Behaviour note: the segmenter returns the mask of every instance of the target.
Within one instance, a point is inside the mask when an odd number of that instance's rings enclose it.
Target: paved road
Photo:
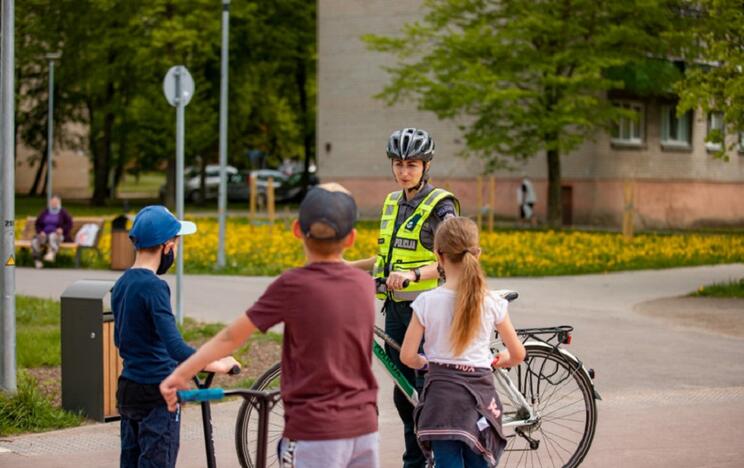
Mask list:
[[[596,384],[604,399],[599,404],[598,432],[584,466],[613,467],[741,467],[744,454],[744,346],[744,339],[683,327],[667,320],[636,311],[636,307],[649,301],[686,294],[702,284],[744,277],[744,264],[564,277],[491,279],[489,283],[492,288],[510,288],[520,291],[521,297],[510,309],[516,327],[571,324],[576,328],[571,350],[597,371]],[[0,454],[0,467],[27,466],[46,467],[117,466],[118,432],[115,424],[85,426],[69,430],[1,440],[0,448],[16,452]],[[256,299],[271,278],[187,276],[185,292],[186,315],[200,319],[228,322]],[[115,274],[94,271],[17,269],[18,293],[57,298],[67,285],[79,278],[116,278]],[[384,468],[399,466],[401,430],[389,395],[392,390],[388,379],[380,377],[381,456]],[[216,440],[221,466],[237,466],[231,439],[237,403],[225,403],[215,407]],[[192,410],[185,415],[179,467],[203,467],[203,448],[197,411]]]

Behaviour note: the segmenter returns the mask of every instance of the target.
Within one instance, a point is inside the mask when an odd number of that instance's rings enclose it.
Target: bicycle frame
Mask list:
[[[388,372],[395,384],[407,398],[412,405],[416,406],[419,401],[419,396],[417,391],[409,382],[388,355],[384,348],[377,341],[373,341],[373,353]],[[400,352],[400,346],[380,328],[375,325],[375,335],[384,341],[387,345]]]
[[[537,420],[532,408],[520,391],[516,387],[511,379],[508,375],[507,371],[503,369],[494,369],[495,380],[514,406],[518,409],[517,413],[524,412],[528,414],[528,418],[514,418],[503,414],[502,421],[502,427],[521,427],[533,424]]]
[[[505,369],[494,369],[494,378],[504,397],[508,398],[517,411],[523,417],[515,417],[504,415],[502,419],[502,426],[515,428],[533,425],[538,419],[533,408],[516,386]],[[570,341],[570,333],[573,327],[565,326],[552,328],[518,329],[518,334],[525,337],[524,341],[551,348],[552,352],[559,354],[577,365],[577,371],[589,374],[582,364],[572,355],[559,347],[560,344]],[[375,356],[387,371],[396,386],[414,406],[418,404],[419,400],[418,392],[409,382],[390,358],[382,345],[375,341],[373,345],[373,352]],[[381,329],[375,325],[375,335],[393,349],[400,351],[400,345],[396,342]],[[542,334],[551,335],[544,339],[537,336]],[[553,340],[557,340],[558,344],[548,344]],[[600,398],[595,389],[595,398]]]

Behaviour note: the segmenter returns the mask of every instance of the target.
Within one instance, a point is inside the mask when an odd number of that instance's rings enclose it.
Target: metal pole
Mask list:
[[[14,93],[14,0],[2,0],[2,38],[0,42],[1,63],[0,68],[0,83],[1,107],[0,118],[2,122],[0,130],[0,158],[3,162],[2,167],[2,244],[0,259],[3,268],[2,283],[2,345],[0,345],[0,387],[12,393],[17,391],[16,370],[15,291],[14,202],[15,176]]]
[[[52,176],[53,168],[53,131],[54,125],[53,120],[54,92],[54,59],[48,57],[49,61],[49,72],[48,95],[48,121],[47,144],[47,206],[49,206],[53,193],[53,180]]]
[[[182,72],[183,68],[179,67],[176,76],[177,115],[176,130],[176,205],[177,217],[180,221],[184,216],[184,154],[184,102],[182,88]],[[176,316],[178,324],[183,324],[182,292],[183,270],[183,239],[178,242],[177,259],[176,298]]]
[[[217,262],[217,267],[222,269],[225,265],[225,245],[226,223],[227,193],[227,175],[226,171],[227,159],[227,126],[228,86],[228,59],[229,37],[229,8],[230,0],[222,0],[222,33],[221,66],[220,102],[219,127],[219,156],[220,174],[218,207],[219,223],[219,232]]]

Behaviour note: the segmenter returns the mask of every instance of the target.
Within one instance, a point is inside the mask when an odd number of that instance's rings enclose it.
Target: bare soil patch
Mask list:
[[[721,335],[744,338],[744,299],[736,298],[688,297],[678,297],[655,300],[635,305],[635,310],[642,314],[659,318],[679,326],[697,329]]]
[[[234,356],[242,365],[241,373],[236,376],[217,376],[212,385],[223,387],[247,386],[258,378],[265,371],[279,360],[281,355],[281,344],[275,341],[259,338],[251,341]],[[61,407],[61,369],[58,365],[53,367],[44,367],[30,368],[25,370],[37,381],[40,392],[51,401],[55,407]],[[191,343],[197,347],[203,343]]]

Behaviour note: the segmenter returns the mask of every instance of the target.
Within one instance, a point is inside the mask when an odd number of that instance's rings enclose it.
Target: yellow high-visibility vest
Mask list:
[[[435,253],[423,246],[420,240],[420,236],[423,224],[428,218],[436,205],[445,198],[452,198],[455,203],[457,213],[459,214],[459,203],[454,195],[443,189],[434,188],[416,208],[412,214],[395,231],[395,224],[398,213],[398,203],[403,195],[402,191],[398,191],[388,194],[383,205],[378,242],[378,251],[374,273],[375,278],[386,278],[391,271],[406,271],[425,266],[437,262]],[[409,286],[401,290],[391,291],[390,296],[395,302],[412,301],[422,292],[436,288],[438,284],[438,278],[414,282],[410,282]],[[386,299],[386,294],[377,294],[378,299]]]

